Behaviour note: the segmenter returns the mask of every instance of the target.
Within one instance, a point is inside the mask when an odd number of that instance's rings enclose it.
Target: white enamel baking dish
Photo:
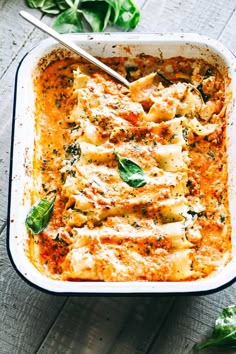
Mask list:
[[[55,293],[68,293],[81,294],[85,293],[98,294],[128,294],[195,293],[204,293],[218,290],[232,283],[236,276],[236,159],[236,109],[233,98],[232,103],[228,108],[229,115],[228,136],[230,203],[232,222],[233,257],[231,262],[212,276],[202,280],[181,282],[76,282],[52,280],[40,273],[30,262],[26,254],[27,246],[27,235],[24,223],[30,204],[28,196],[32,183],[30,172],[32,168],[32,159],[34,148],[34,103],[33,76],[39,60],[53,50],[62,47],[53,40],[46,39],[34,48],[24,57],[19,65],[16,75],[12,139],[8,218],[8,247],[9,255],[14,267],[25,280],[38,288]],[[112,34],[106,33],[104,34],[83,34],[67,35],[74,41],[91,54],[102,57],[123,56],[133,56],[140,53],[166,58],[177,56],[182,56],[192,58],[203,58],[214,65],[218,65],[220,71],[229,75],[232,79],[228,90],[236,94],[236,60],[232,53],[217,41],[194,34]]]

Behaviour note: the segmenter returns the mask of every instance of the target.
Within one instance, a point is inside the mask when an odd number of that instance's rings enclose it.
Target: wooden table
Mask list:
[[[201,296],[95,297],[78,296],[70,297],[50,295],[36,290],[28,285],[17,275],[8,258],[6,247],[6,221],[7,215],[9,155],[10,148],[14,79],[17,66],[23,55],[43,38],[43,34],[24,21],[18,14],[21,9],[27,10],[25,2],[21,0],[1,0],[0,5],[0,13],[1,17],[0,28],[0,146],[1,155],[0,160],[0,307],[0,354],[28,353],[53,354],[121,354],[146,353],[153,354],[192,353],[194,343],[201,340],[210,332],[216,316],[223,307],[236,303],[236,284],[214,294]],[[236,0],[140,0],[142,19],[135,32],[196,32],[218,39],[236,54]],[[205,353],[225,353],[225,350],[206,350]],[[41,16],[37,10],[29,10],[30,13]],[[52,19],[45,16],[44,21],[50,24]],[[226,352],[236,354],[236,349]]]

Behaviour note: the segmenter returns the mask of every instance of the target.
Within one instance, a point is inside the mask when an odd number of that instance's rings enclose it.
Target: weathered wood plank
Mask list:
[[[195,32],[215,38],[217,38],[222,31],[235,8],[236,4],[236,0],[225,0],[227,1],[219,0],[210,1],[202,0],[191,0],[187,1],[171,0],[173,1],[162,0],[158,1],[154,0],[147,1],[142,10],[142,15],[140,23],[136,30],[138,32]]]
[[[65,297],[58,297],[54,295],[49,295],[41,292],[31,287],[27,284],[17,275],[8,258],[5,245],[6,232],[5,231],[0,234],[0,350],[1,354],[30,354],[34,353],[39,346],[55,319],[55,318],[62,307],[66,299]]]
[[[194,352],[193,347],[195,343],[203,341],[207,336],[211,334],[214,323],[217,316],[225,306],[235,304],[236,292],[236,284],[226,289],[217,293],[205,296],[177,297],[175,303],[164,324],[158,334],[153,344],[147,354],[157,354],[172,353],[173,348],[175,348],[175,354],[187,354]],[[203,350],[202,353],[225,353],[225,351],[214,349]],[[227,353],[235,353],[235,348],[234,351],[227,351]]]
[[[235,41],[236,35],[236,11],[234,11],[223,31],[220,35],[218,39],[234,53],[235,56],[236,54],[236,39]]]
[[[0,24],[1,31],[0,42],[0,78],[2,77],[9,67],[26,41],[29,35],[34,30],[32,26],[22,20],[19,14],[19,10],[26,10],[32,14],[39,18],[41,15],[39,11],[27,8],[26,3],[23,1],[13,0],[9,1],[5,0],[0,2],[1,23]]]
[[[0,23],[1,38],[0,51],[0,58],[2,58],[0,69],[0,106],[1,108],[0,123],[1,128],[0,133],[0,149],[1,153],[0,164],[0,191],[1,195],[0,202],[0,220],[6,220],[8,196],[8,176],[10,156],[10,147],[12,123],[12,117],[15,76],[17,67],[21,59],[26,53],[30,49],[46,36],[29,24],[18,15],[19,9],[25,9],[26,5],[22,2],[14,1],[10,2],[5,0],[4,4],[0,3],[0,11],[2,19]],[[14,45],[8,47],[8,43],[10,43],[13,37],[14,34]],[[39,16],[39,12],[37,10],[37,16]],[[8,8],[11,4],[12,8]],[[51,21],[50,17],[47,21]],[[14,23],[14,27],[10,25]]]
[[[76,354],[95,353],[97,354],[114,353],[145,353],[145,349],[151,341],[154,329],[160,326],[165,314],[173,300],[172,298],[160,298],[142,297],[135,297],[107,298],[103,297],[99,298],[82,298],[71,298],[68,302],[49,333],[38,354],[65,353]]]
[[[134,353],[139,354],[146,353],[156,334],[161,327],[171,307],[174,302],[174,297],[150,297],[146,298],[141,298],[134,311],[130,315],[128,320],[122,328],[121,332],[115,339],[113,344],[107,353],[114,354],[127,354]]]

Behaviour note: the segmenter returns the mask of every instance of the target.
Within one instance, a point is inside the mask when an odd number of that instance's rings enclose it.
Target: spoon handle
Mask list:
[[[25,11],[20,11],[20,15],[26,20],[32,24],[36,27],[55,39],[69,49],[78,54],[110,75],[119,81],[123,84],[128,87],[130,83],[122,76],[100,61],[88,53],[77,45],[72,41],[60,34],[33,16]]]

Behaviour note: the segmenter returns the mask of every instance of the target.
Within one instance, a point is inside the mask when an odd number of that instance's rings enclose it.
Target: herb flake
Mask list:
[[[31,231],[32,234],[38,234],[44,230],[47,226],[50,220],[56,196],[54,196],[54,197],[50,202],[49,200],[44,198],[39,200],[35,205],[33,205],[28,214],[26,218],[25,224],[27,228]]]

